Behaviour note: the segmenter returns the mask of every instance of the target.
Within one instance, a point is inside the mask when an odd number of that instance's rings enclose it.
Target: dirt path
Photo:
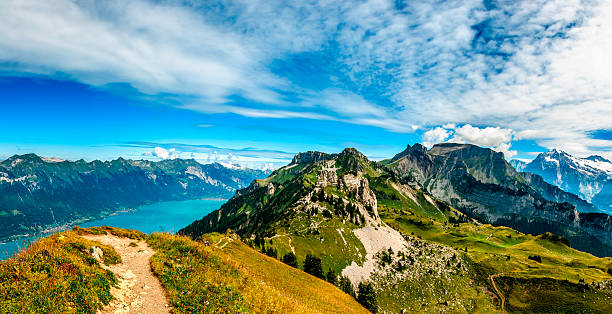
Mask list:
[[[496,285],[494,278],[502,274],[495,274],[490,276],[489,275],[490,282],[491,280],[492,285],[500,299],[500,306],[502,311],[504,311],[505,303],[504,297],[503,295]]]
[[[170,309],[166,294],[157,278],[152,272],[150,266],[150,258],[155,252],[143,241],[136,242],[136,240],[125,238],[121,238],[110,235],[90,235],[84,237],[91,240],[98,241],[107,245],[113,246],[122,259],[122,263],[105,267],[113,272],[119,280],[118,288],[111,288],[111,292],[115,298],[111,303],[104,308],[100,313],[170,313]],[[130,246],[130,243],[135,243],[137,246]],[[94,255],[98,251],[94,251]]]

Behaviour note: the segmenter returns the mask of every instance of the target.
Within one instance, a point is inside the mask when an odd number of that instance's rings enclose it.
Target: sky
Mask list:
[[[397,1],[257,1],[134,1],[5,0],[0,3],[0,159],[28,152],[67,159],[106,160],[120,157],[138,159],[194,158],[202,162],[223,162],[258,168],[276,168],[290,161],[294,153],[310,150],[337,152],[353,146],[375,160],[389,158],[417,141],[429,147],[440,142],[471,143],[503,152],[507,159],[531,160],[539,153],[554,148],[582,157],[597,154],[612,160],[612,20],[612,1]]]

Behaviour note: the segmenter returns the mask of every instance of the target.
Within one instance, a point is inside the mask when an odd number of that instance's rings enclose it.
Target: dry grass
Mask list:
[[[107,226],[98,227],[82,228],[78,226],[73,227],[73,231],[79,235],[89,234],[92,235],[104,235],[109,234],[119,237],[127,238],[137,240],[143,240],[147,239],[148,235],[144,233],[137,230],[125,229]]]
[[[310,275],[298,269],[286,265],[278,260],[259,253],[239,240],[234,240],[227,243],[221,251],[221,256],[235,262],[238,266],[252,281],[265,283],[267,289],[300,305],[306,312],[339,313],[369,313],[350,296],[341,291],[336,287],[325,281]],[[301,307],[295,306],[293,311]]]
[[[97,260],[92,257],[93,247],[99,247],[103,252],[103,262],[107,264],[121,263],[121,259],[114,249],[96,242],[87,240],[77,235],[76,231],[67,231],[49,236],[34,243],[31,247],[8,260],[0,263],[0,313],[94,313],[105,304],[109,303],[112,298],[110,291],[111,286],[115,284],[117,280],[111,272],[103,269]]]
[[[167,234],[154,233],[147,242],[158,251],[152,261],[153,270],[160,278],[169,295],[174,311],[178,313],[195,312],[273,312],[281,313],[294,312],[310,313],[315,312],[329,313],[334,312],[357,313],[368,313],[356,301],[330,284],[261,254],[247,246],[232,236],[223,236],[216,234],[205,236],[211,245],[207,247],[201,242],[197,242],[186,238]]]

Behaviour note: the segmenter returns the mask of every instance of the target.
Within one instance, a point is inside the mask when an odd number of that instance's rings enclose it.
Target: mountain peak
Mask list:
[[[509,163],[518,171],[521,172],[525,168],[528,163],[524,161],[516,159],[511,159]]]
[[[366,158],[366,156],[364,155],[356,149],[354,148],[345,148],[340,154],[340,156],[351,156],[359,158]]]
[[[554,148],[546,152],[542,153],[543,155],[548,156],[571,156],[571,155],[564,151],[556,148]]]
[[[21,155],[16,154],[3,161],[4,164],[9,165],[12,167],[24,162],[31,164],[32,163],[39,163],[44,162],[42,158],[36,154],[32,153],[30,153]]]
[[[592,155],[584,159],[596,162],[601,162],[612,163],[611,161],[601,156],[597,155]]]
[[[421,144],[419,143],[415,143],[415,144],[411,146],[412,145],[408,144],[405,150],[395,155],[395,156],[390,160],[395,161],[399,159],[412,153],[417,152],[425,153],[427,152],[427,148]]]
[[[305,152],[296,154],[290,164],[298,164],[315,162],[323,160],[328,160],[332,158],[332,156],[326,153],[321,152],[317,151],[309,151]]]

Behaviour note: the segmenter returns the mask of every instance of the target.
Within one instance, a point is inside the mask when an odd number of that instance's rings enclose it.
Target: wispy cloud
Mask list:
[[[600,153],[612,159],[611,140],[591,136],[599,130],[609,129],[612,110],[612,62],[607,61],[612,53],[612,2],[606,1],[554,0],[488,2],[478,1],[411,1],[369,0],[351,2],[221,1],[221,5],[196,1],[180,5],[175,2],[130,1],[80,2],[61,0],[50,2],[8,0],[0,3],[0,27],[8,31],[0,32],[0,63],[3,71],[56,75],[98,86],[120,82],[129,83],[141,93],[171,97],[182,108],[207,113],[234,113],[253,118],[304,119],[339,121],[382,128],[394,132],[412,132],[417,130],[453,129],[454,136],[469,142],[468,134],[445,124],[490,126],[490,130],[510,130],[514,139],[531,139],[548,148],[558,147],[576,154]],[[272,65],[276,61],[307,53],[314,54],[313,63],[320,59],[332,64],[333,73],[326,73],[329,84],[302,84],[296,77],[280,74]],[[511,154],[509,141],[501,141],[494,146]],[[445,137],[439,130],[429,134],[432,140]],[[308,68],[308,64],[288,63],[292,68]]]

